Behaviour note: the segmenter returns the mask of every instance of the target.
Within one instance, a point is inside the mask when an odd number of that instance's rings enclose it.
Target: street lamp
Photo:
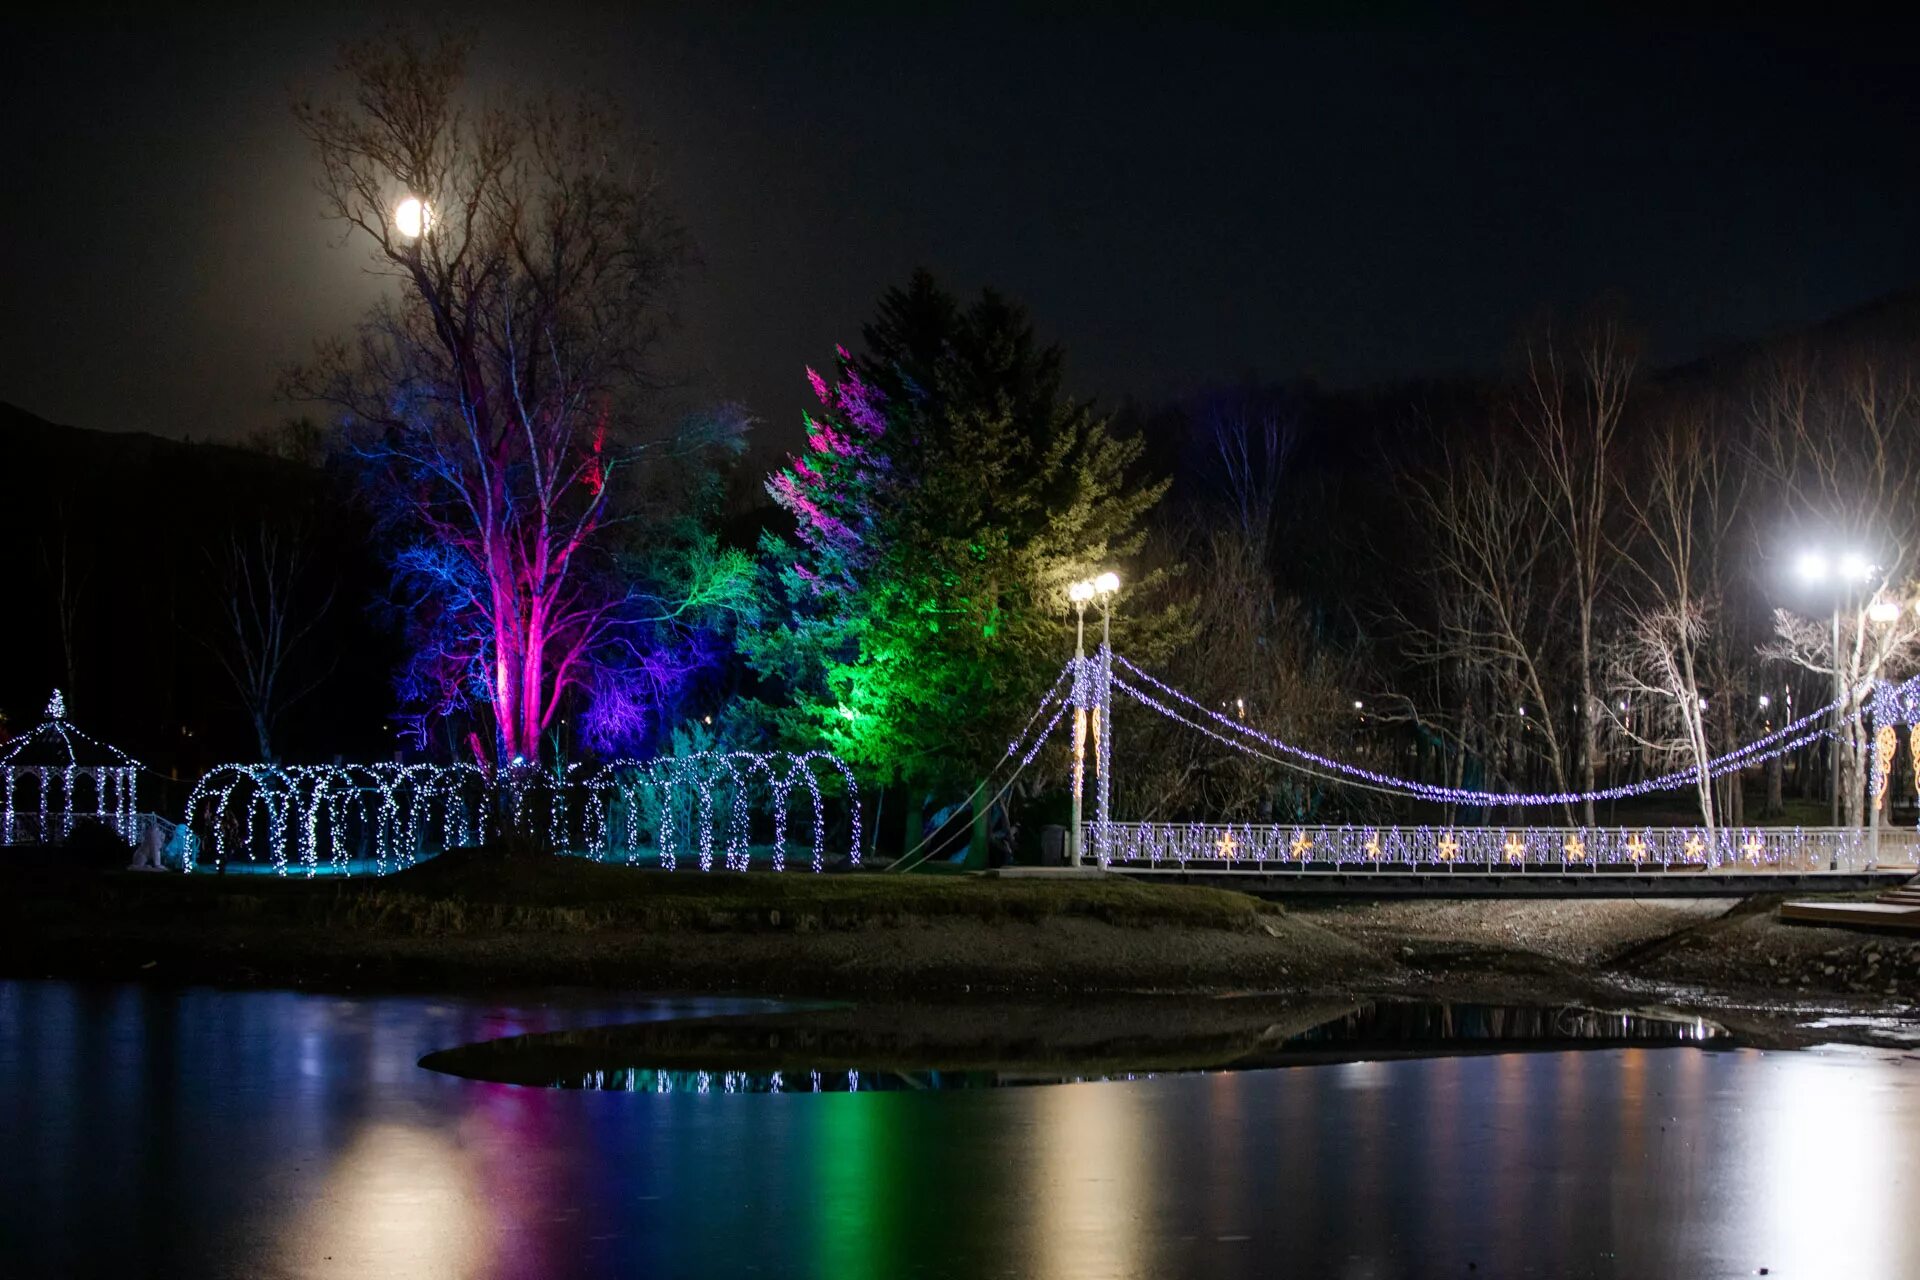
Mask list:
[[[1831,558],[1820,550],[1807,549],[1796,558],[1797,574],[1808,583],[1823,583],[1831,577],[1840,584],[1834,596],[1831,620],[1831,634],[1834,692],[1833,726],[1830,736],[1830,826],[1839,827],[1839,750],[1846,694],[1840,647],[1840,615],[1843,604],[1850,605],[1856,588],[1866,583],[1880,571],[1865,554],[1850,548]],[[1892,613],[1882,619],[1877,603],[1868,609],[1867,616],[1874,621],[1892,621],[1898,617],[1898,606],[1894,604]]]
[[[1100,601],[1102,625],[1102,689],[1108,686],[1110,675],[1110,601],[1120,586],[1118,575],[1108,570],[1091,579],[1073,582],[1068,589],[1069,598],[1075,607],[1076,621],[1075,671],[1073,685],[1075,699],[1071,831],[1069,837],[1070,865],[1080,867],[1083,859],[1083,801],[1088,720],[1085,679],[1084,616],[1088,601]],[[1095,705],[1096,763],[1101,791],[1097,814],[1104,824],[1109,791],[1110,743],[1111,726],[1098,723],[1098,704]],[[1099,749],[1102,742],[1109,746],[1105,753]]]

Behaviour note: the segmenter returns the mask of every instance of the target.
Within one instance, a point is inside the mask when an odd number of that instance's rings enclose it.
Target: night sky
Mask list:
[[[1221,381],[1311,375],[1335,386],[1498,367],[1529,316],[1617,291],[1663,361],[1683,360],[1725,342],[1798,326],[1911,283],[1920,272],[1920,61],[1909,33],[1854,25],[1651,26],[1601,15],[1550,27],[1474,21],[1040,16],[986,8],[916,17],[880,6],[820,11],[802,20],[753,10],[527,6],[454,10],[479,33],[482,77],[609,90],[631,107],[703,252],[672,355],[705,399],[739,398],[783,434],[808,400],[801,369],[857,335],[879,292],[922,264],[964,290],[989,282],[1030,303],[1044,333],[1066,343],[1076,390],[1157,400]],[[10,134],[0,398],[73,425],[229,437],[298,411],[273,399],[279,370],[352,321],[372,294],[360,248],[334,248],[287,105],[295,87],[325,85],[335,46],[392,9],[270,12],[231,7],[190,16],[72,11],[6,27],[0,101]]]

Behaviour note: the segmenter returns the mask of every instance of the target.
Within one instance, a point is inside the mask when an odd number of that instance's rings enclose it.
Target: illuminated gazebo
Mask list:
[[[136,792],[139,763],[119,749],[91,738],[65,719],[64,699],[57,688],[49,700],[43,721],[33,729],[0,745],[0,844],[56,844],[65,841],[76,821],[95,819],[131,843],[135,835]]]

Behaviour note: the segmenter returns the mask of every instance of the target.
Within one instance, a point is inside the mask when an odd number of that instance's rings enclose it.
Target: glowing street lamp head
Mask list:
[[[1093,597],[1095,590],[1094,582],[1084,580],[1073,583],[1069,588],[1069,598],[1075,603],[1084,603]]]
[[[1854,582],[1864,581],[1873,574],[1873,566],[1865,557],[1856,552],[1849,552],[1840,556],[1838,564],[1838,572],[1843,579]]]
[[[1897,621],[1901,614],[1901,606],[1898,602],[1890,600],[1879,600],[1870,605],[1868,612],[1869,619],[1876,624],[1888,624]]]
[[[432,222],[432,208],[416,196],[408,195],[399,202],[395,209],[394,222],[396,230],[406,239],[417,239],[430,229]]]
[[[1817,582],[1825,579],[1829,571],[1829,565],[1826,557],[1819,552],[1808,551],[1800,554],[1796,563],[1796,571],[1802,579],[1811,582]]]
[[[1095,592],[1102,595],[1112,594],[1119,589],[1120,582],[1116,573],[1110,571],[1101,573],[1091,582]]]

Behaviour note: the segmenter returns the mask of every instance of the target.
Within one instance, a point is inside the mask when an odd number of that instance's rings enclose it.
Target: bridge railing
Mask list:
[[[1572,827],[1314,826],[1271,824],[1178,822],[1110,824],[1111,865],[1126,868],[1186,868],[1264,872],[1387,869],[1450,870],[1523,874],[1530,872],[1715,872],[1793,873],[1920,869],[1920,832],[1907,828],[1881,829],[1876,850],[1872,831],[1854,828],[1764,828]]]

